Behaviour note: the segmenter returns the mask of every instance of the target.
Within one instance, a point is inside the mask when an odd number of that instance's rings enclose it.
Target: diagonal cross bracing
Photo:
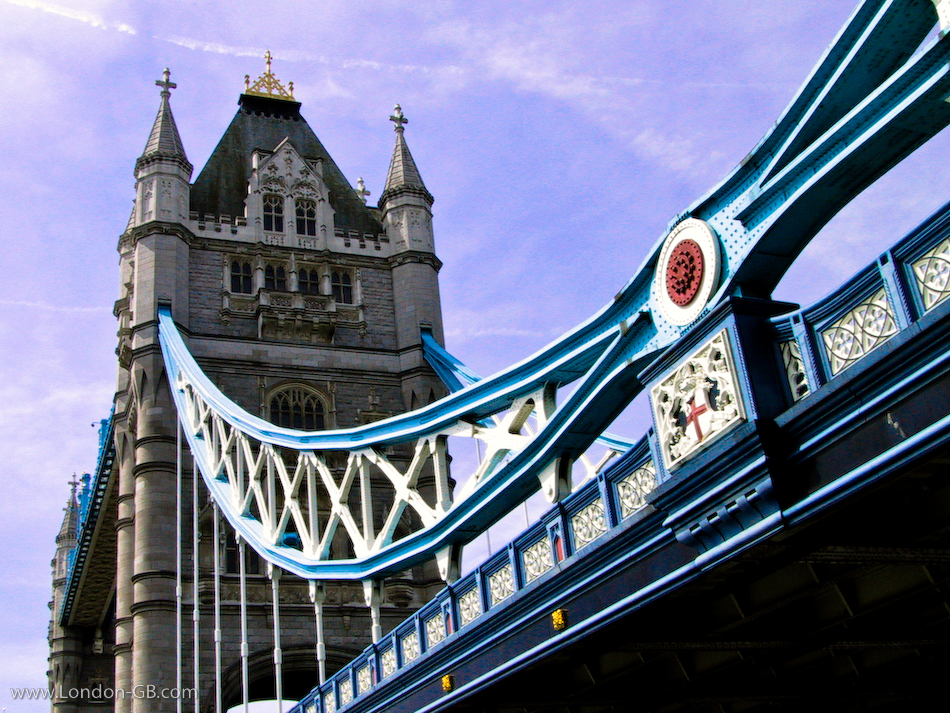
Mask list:
[[[212,385],[189,354],[167,309],[160,312],[160,335],[176,403],[198,466],[231,524],[270,562],[310,579],[366,579],[384,576],[467,542],[540,487],[552,501],[570,490],[564,467],[582,456],[620,411],[643,389],[637,375],[726,297],[737,292],[767,296],[803,248],[836,212],[869,184],[950,123],[950,41],[942,33],[922,48],[918,47],[937,23],[937,10],[931,0],[865,0],[858,7],[774,128],[730,176],[673,222],[627,285],[597,314],[538,353],[490,378],[474,381],[459,363],[443,357],[436,368],[451,378],[455,393],[428,407],[359,428],[309,434],[278,428],[241,410]],[[688,221],[705,226],[721,263],[698,312],[678,321],[664,308],[656,270],[667,240]],[[484,440],[487,452],[454,502],[447,488],[446,443],[451,435]],[[395,493],[376,533],[369,469],[382,473]],[[435,506],[429,504],[417,488],[419,468],[430,462],[438,476]],[[403,474],[385,458],[385,448],[411,443],[413,462]],[[332,542],[341,525],[356,557],[331,560]],[[397,540],[394,532],[407,508],[418,514],[422,528]],[[341,482],[336,482],[326,454],[345,459]],[[571,393],[557,406],[552,396],[565,384],[574,383]],[[529,401],[537,426],[530,430],[521,415]],[[286,544],[296,534],[299,546]]]

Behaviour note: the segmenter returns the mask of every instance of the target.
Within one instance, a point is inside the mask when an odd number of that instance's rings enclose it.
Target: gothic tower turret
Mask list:
[[[405,126],[408,122],[398,104],[389,120],[395,123],[396,142],[384,190],[379,205],[383,213],[383,221],[396,252],[416,251],[434,253],[434,243],[431,207],[435,200],[425,186],[405,139]]]
[[[135,227],[154,220],[183,223],[187,220],[191,176],[193,168],[188,161],[170,106],[170,89],[176,88],[176,84],[169,81],[170,73],[166,67],[162,80],[157,80],[156,85],[162,87],[160,107],[144,151],[135,164],[136,187],[135,209],[129,227]]]
[[[204,373],[240,407],[281,427],[309,430],[354,427],[422,406],[447,392],[423,357],[421,326],[443,339],[430,207],[432,202],[403,138],[404,117],[397,110],[397,146],[379,211],[366,205],[364,185],[355,191],[300,112],[300,104],[272,72],[269,52],[265,73],[252,84],[247,76],[234,118],[195,181],[170,106],[170,72],[159,81],[161,103],[144,150],[135,164],[135,206],[120,240],[120,294],[113,310],[119,321],[119,365],[114,410],[114,465],[101,511],[114,514],[114,540],[97,533],[85,560],[115,562],[114,601],[92,601],[91,588],[74,587],[77,605],[114,615],[114,686],[116,690],[171,689],[177,685],[179,604],[192,623],[182,631],[181,681],[199,684],[198,710],[210,709],[219,695],[223,711],[247,695],[300,697],[312,688],[319,671],[330,673],[374,638],[393,627],[441,586],[434,568],[419,567],[391,587],[375,586],[370,613],[360,587],[357,604],[347,583],[327,583],[319,607],[326,626],[315,648],[312,631],[315,612],[307,582],[288,576],[268,581],[262,563],[251,551],[242,559],[239,541],[222,521],[223,537],[213,538],[215,513],[187,456],[179,462],[177,417],[158,334],[158,308],[167,306]],[[171,713],[176,701],[116,697],[115,713]],[[219,632],[204,595],[218,578],[223,604]],[[328,545],[331,558],[350,558],[350,543],[341,529]],[[246,577],[248,640],[241,641],[239,593]],[[408,468],[412,451],[397,446],[387,457],[398,468]],[[182,492],[182,523],[197,523],[198,537],[178,534],[178,496]],[[275,595],[285,631],[279,642],[270,630]],[[224,666],[217,691],[213,643],[218,642]],[[315,493],[316,513],[330,510],[330,495]],[[396,526],[408,532],[415,524],[407,517]],[[251,667],[246,691],[240,670]],[[93,643],[102,636],[82,629]]]
[[[49,684],[53,691],[52,710],[72,713],[76,709],[69,700],[63,698],[63,692],[78,685],[82,668],[82,637],[75,631],[60,624],[59,619],[71,562],[75,552],[79,514],[79,507],[76,496],[77,483],[74,479],[70,496],[64,511],[64,517],[56,541],[56,552],[51,563],[53,571],[53,596],[50,605],[52,615],[49,632],[50,651],[48,676]]]
[[[168,545],[175,528],[176,477],[176,419],[158,337],[157,319],[159,304],[170,304],[176,320],[185,327],[189,324],[190,252],[194,235],[187,224],[192,166],[187,159],[169,104],[172,82],[167,68],[159,81],[161,103],[144,151],[135,163],[136,197],[132,216],[119,241],[121,279],[120,296],[114,310],[119,322],[119,370],[114,412],[116,456],[119,465],[117,495],[116,544],[115,685],[124,690],[151,685],[171,689],[176,683],[169,632],[175,630],[176,602],[175,549]],[[117,697],[114,710],[123,712],[153,710],[152,702]]]
[[[431,206],[435,200],[425,186],[405,139],[405,126],[408,122],[397,104],[390,119],[395,123],[396,142],[384,190],[379,201],[382,221],[393,247],[393,287],[396,306],[396,335],[404,372],[414,372],[416,376],[404,382],[404,398],[413,408],[427,404],[443,393],[427,368],[422,352],[421,330],[428,329],[440,344],[444,343],[438,275],[441,264],[435,253]]]

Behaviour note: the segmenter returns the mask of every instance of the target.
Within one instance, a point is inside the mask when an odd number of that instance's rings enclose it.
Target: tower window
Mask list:
[[[298,199],[296,202],[296,231],[298,235],[311,236],[316,236],[316,203],[312,200]]]
[[[282,291],[286,291],[286,280],[285,269],[281,266],[266,265],[265,270],[265,288],[269,290]]]
[[[349,273],[334,271],[331,275],[331,284],[333,297],[336,302],[346,304],[353,304],[352,282]]]
[[[298,273],[298,279],[299,289],[301,293],[315,295],[319,294],[319,276],[316,269],[311,269],[303,268]]]
[[[225,551],[225,572],[231,574],[237,574],[240,570],[239,549],[234,533],[228,530],[226,534]],[[245,546],[245,570],[246,574],[261,574],[261,563],[259,555],[249,546]]]
[[[295,386],[278,391],[271,397],[269,406],[271,423],[283,427],[309,431],[325,429],[325,410],[324,405],[317,394],[303,387]]]
[[[283,232],[284,228],[283,222],[284,218],[284,202],[283,197],[278,195],[268,194],[263,197],[263,227],[265,231],[276,232]]]
[[[249,262],[237,260],[233,260],[231,264],[231,293],[239,293],[248,294],[252,293],[252,270]]]

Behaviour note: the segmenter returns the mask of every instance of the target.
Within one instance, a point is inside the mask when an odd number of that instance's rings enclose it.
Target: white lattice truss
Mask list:
[[[690,324],[749,286],[755,294],[767,294],[815,234],[845,203],[949,123],[945,102],[950,92],[949,0],[866,0],[859,5],[785,113],[734,172],[687,209],[653,247],[637,272],[603,309],[535,355],[479,383],[463,387],[440,403],[378,424],[316,436],[273,427],[233,406],[195,366],[189,377],[200,390],[180,380],[177,362],[193,364],[185,346],[167,343],[175,329],[170,309],[159,308],[160,336],[189,443],[213,493],[237,532],[274,564],[303,576],[357,579],[399,572],[434,552],[445,574],[456,557],[451,551],[473,538],[538,486],[553,501],[570,491],[570,470],[579,455],[643,387],[635,376],[692,329]],[[667,468],[691,455],[743,418],[740,388],[729,402],[732,367],[710,362],[671,386],[654,419]],[[821,335],[832,377],[884,343],[901,326],[883,290],[824,329]],[[721,275],[712,270],[686,316],[663,308],[668,248],[681,238],[680,226],[711,239],[711,256],[721,254]],[[446,442],[452,436],[466,436],[487,446],[473,474],[453,473],[463,485],[453,501],[448,485]],[[926,284],[930,306],[946,298],[946,258],[941,251],[917,266],[916,278]],[[556,411],[553,405],[558,383],[577,383]],[[596,474],[604,464],[593,459],[584,465]],[[339,552],[344,536],[353,552]],[[942,32],[930,38],[937,18]],[[908,126],[916,134],[913,142],[906,141]],[[461,382],[444,363],[439,368]],[[526,424],[533,413],[534,432]]]
[[[205,477],[226,484],[232,512],[259,524],[262,538],[269,544],[299,551],[305,561],[327,561],[340,558],[333,545],[341,530],[355,559],[364,559],[384,550],[396,540],[398,527],[412,521],[415,529],[431,527],[442,519],[455,504],[475,494],[507,458],[523,449],[555,410],[555,389],[549,386],[512,402],[509,408],[479,423],[459,421],[450,427],[421,437],[412,445],[409,465],[401,470],[387,454],[391,447],[378,446],[347,451],[295,450],[249,436],[211,406],[188,381],[185,371],[178,371],[176,387],[185,405],[181,420],[193,449],[204,449],[198,461],[210,464]],[[451,435],[479,440],[483,452],[477,467],[454,497],[450,485],[447,443]],[[608,447],[596,461],[582,455],[583,481],[597,476],[620,451]],[[425,493],[420,490],[420,480],[432,484]],[[417,519],[404,517],[408,509]],[[271,560],[267,551],[260,554]]]

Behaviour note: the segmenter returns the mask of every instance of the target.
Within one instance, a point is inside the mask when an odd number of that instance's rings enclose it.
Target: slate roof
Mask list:
[[[382,208],[388,200],[398,194],[408,192],[420,196],[431,206],[433,198],[425,186],[421,176],[409,149],[404,136],[404,124],[408,123],[402,114],[401,108],[397,105],[395,109],[396,114],[389,118],[396,122],[396,141],[385,186],[379,204]]]
[[[176,160],[183,164],[190,173],[191,165],[187,159],[184,149],[171,109],[167,92],[163,92],[159,109],[148,140],[142,155],[138,160],[137,165],[152,159],[169,159]]]
[[[425,189],[423,181],[406,142],[402,131],[397,131],[396,143],[385,186],[385,191],[391,191],[403,187],[409,187]]]
[[[74,490],[68,501],[64,511],[65,513],[61,527],[56,539],[57,545],[70,539],[75,539],[77,535],[78,523],[78,504],[77,504]]]
[[[323,179],[330,192],[329,202],[335,213],[335,227],[374,234],[382,232],[382,226],[356,193],[300,113],[300,102],[243,94],[239,100],[239,110],[191,188],[191,210],[200,216],[213,215],[244,216],[252,153],[256,149],[271,152],[287,137],[303,157],[311,161],[323,159]]]

